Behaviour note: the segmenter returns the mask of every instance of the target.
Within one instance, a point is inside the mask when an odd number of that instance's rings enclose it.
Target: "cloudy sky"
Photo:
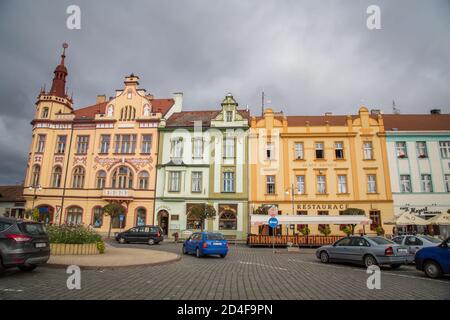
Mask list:
[[[113,95],[114,90],[122,87],[123,77],[132,72],[140,76],[141,86],[158,97],[171,97],[172,92],[183,91],[185,110],[216,108],[227,92],[232,92],[242,107],[248,105],[253,114],[260,113],[261,91],[265,92],[269,105],[288,114],[321,114],[328,111],[338,114],[354,114],[361,103],[391,113],[393,99],[402,113],[426,113],[432,108],[441,108],[443,112],[450,112],[450,1],[392,1],[239,0],[83,1],[1,0],[0,5],[0,132],[0,184],[15,183],[23,180],[31,134],[30,122],[32,118],[35,99],[42,85],[51,86],[52,73],[59,60],[62,42],[68,42],[67,59],[69,92],[73,92],[76,108],[93,104],[97,94]],[[381,30],[368,30],[366,7],[376,3],[381,9]],[[81,8],[81,30],[70,30],[66,27],[67,7],[74,4]]]

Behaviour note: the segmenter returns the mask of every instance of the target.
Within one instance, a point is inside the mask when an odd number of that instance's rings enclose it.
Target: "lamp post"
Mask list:
[[[33,191],[33,197],[32,206],[32,210],[34,209],[35,201],[37,197],[36,192],[37,194],[37,190],[41,191],[42,189],[41,185],[39,184],[37,185],[33,185],[29,186],[29,190],[32,191]]]
[[[296,187],[295,189],[294,184],[291,184],[291,188],[287,190],[286,190],[285,194],[288,195],[290,194],[291,195],[292,209],[292,215],[295,215],[295,193],[294,193],[296,190],[299,195],[300,193],[300,192]],[[289,232],[290,224],[288,224],[287,227],[287,236],[289,236]]]

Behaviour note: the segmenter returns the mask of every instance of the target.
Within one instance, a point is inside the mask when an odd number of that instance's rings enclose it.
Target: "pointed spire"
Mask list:
[[[66,78],[68,74],[67,69],[64,64],[65,57],[65,49],[68,48],[68,44],[64,42],[63,47],[63,52],[62,52],[60,64],[55,68],[53,81],[51,89],[49,93],[49,94],[64,98],[68,97],[65,90]]]

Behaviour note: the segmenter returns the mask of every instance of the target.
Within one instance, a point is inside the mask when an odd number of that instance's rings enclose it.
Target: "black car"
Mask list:
[[[123,232],[117,233],[115,238],[118,242],[122,244],[127,243],[147,243],[150,245],[158,244],[159,242],[163,241],[164,237],[163,236],[163,232],[161,228],[157,226],[152,226],[146,225],[148,226],[144,226],[134,227]]]
[[[49,240],[44,225],[36,222],[0,217],[0,272],[8,268],[18,267],[21,271],[30,271],[35,269],[38,265],[45,264],[48,260],[50,256]]]

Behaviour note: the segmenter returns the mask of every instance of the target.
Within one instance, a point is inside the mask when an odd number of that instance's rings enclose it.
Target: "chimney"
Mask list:
[[[371,115],[377,115],[381,114],[381,110],[379,109],[371,109]]]
[[[325,116],[332,116],[332,112],[325,112]]]
[[[102,103],[106,101],[106,95],[97,95],[96,102],[96,104]]]
[[[441,109],[431,109],[430,112],[430,114],[437,115],[441,114]]]

